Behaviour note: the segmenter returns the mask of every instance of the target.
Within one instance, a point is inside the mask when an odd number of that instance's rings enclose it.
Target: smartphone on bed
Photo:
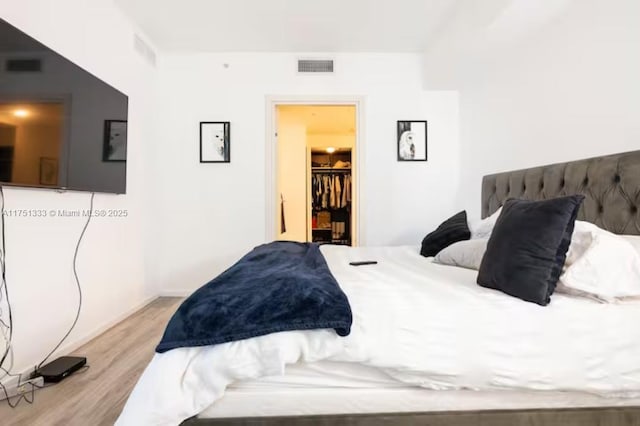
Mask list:
[[[352,266],[357,266],[370,265],[374,265],[378,263],[377,261],[354,261],[349,263]]]

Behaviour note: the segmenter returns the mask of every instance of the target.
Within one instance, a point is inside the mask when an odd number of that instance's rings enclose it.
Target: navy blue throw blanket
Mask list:
[[[176,348],[212,345],[283,331],[333,328],[339,336],[349,335],[352,322],[352,314],[348,300],[331,273],[316,243],[274,242],[256,247],[230,268],[195,292],[183,302],[168,324],[161,341],[155,350],[160,353]]]

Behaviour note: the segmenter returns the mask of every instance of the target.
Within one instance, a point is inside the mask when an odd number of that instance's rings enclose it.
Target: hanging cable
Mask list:
[[[79,301],[75,318],[70,328],[60,341],[49,353],[37,366],[38,370],[49,358],[62,344],[70,334],[76,325],[79,318],[82,306],[83,296],[79,278],[77,271],[77,258],[79,251],[80,245],[93,215],[93,209],[95,193],[92,193],[90,199],[90,205],[88,217],[83,227],[75,248],[73,259],[73,272],[78,291]]]
[[[5,340],[5,350],[0,360],[0,368],[4,367],[4,363],[11,350],[13,330],[13,324],[12,309],[10,301],[8,287],[6,279],[6,254],[5,231],[5,200],[3,188],[0,184],[0,197],[1,201],[0,212],[0,224],[2,228],[1,232],[0,249],[0,318],[2,330],[2,334]],[[3,297],[7,306],[8,324],[3,320],[1,305]],[[8,339],[5,331],[5,330],[8,330]]]
[[[0,382],[0,395],[4,395],[10,408],[15,408],[22,400],[30,404],[34,401],[35,391],[51,385],[40,386],[29,383],[23,380],[22,374],[10,373],[14,363],[12,343],[13,329],[13,318],[6,277],[6,252],[5,227],[5,201],[3,188],[0,184],[0,224],[2,228],[0,238],[0,332],[5,342],[5,349],[0,361],[0,370],[3,374],[0,379],[7,377],[17,378],[16,385],[19,389],[22,386],[32,386],[27,390],[21,393],[12,402],[5,384]],[[45,362],[62,344],[67,338],[75,327],[78,321],[82,306],[82,290],[77,271],[77,259],[80,246],[92,217],[95,193],[91,193],[90,206],[87,220],[83,227],[75,247],[73,259],[73,271],[79,297],[78,308],[73,322],[69,329],[60,341],[46,357],[37,365],[36,369],[41,367]],[[2,304],[3,298],[7,306],[8,324],[3,317]],[[9,357],[11,365],[6,368],[4,364]]]

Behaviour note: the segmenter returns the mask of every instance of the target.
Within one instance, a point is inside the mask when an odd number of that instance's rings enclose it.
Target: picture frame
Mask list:
[[[397,161],[427,161],[427,132],[428,127],[426,120],[399,120],[397,123]]]
[[[102,161],[107,162],[126,162],[127,148],[127,130],[128,122],[124,120],[106,120],[104,121],[103,154]]]
[[[230,163],[230,122],[226,121],[222,122],[216,122],[209,121],[205,122],[200,122],[200,163]]]
[[[58,159],[50,157],[40,157],[39,168],[39,184],[47,186],[57,186],[58,182]]]

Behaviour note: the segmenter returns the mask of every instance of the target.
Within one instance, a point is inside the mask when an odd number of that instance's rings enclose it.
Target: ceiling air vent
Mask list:
[[[298,60],[298,73],[334,73],[334,60]]]
[[[42,72],[42,63],[40,59],[8,59],[6,62],[6,72]]]

